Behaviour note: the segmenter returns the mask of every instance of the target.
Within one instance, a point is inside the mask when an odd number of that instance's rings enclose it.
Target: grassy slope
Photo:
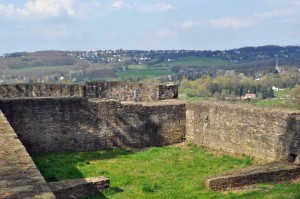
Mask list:
[[[211,66],[228,65],[232,64],[231,62],[222,60],[218,58],[195,57],[194,57],[184,57],[186,58],[181,58],[180,60],[172,62],[163,62],[158,64],[152,65],[129,65],[128,68],[130,70],[123,72],[118,72],[117,75],[119,79],[131,77],[132,78],[143,77],[152,78],[160,76],[169,75],[174,74],[174,73],[170,71],[171,67],[176,66],[184,66],[186,67],[191,66],[196,67]]]
[[[100,80],[113,81],[119,81],[125,78],[145,78],[145,77],[149,79],[161,76],[175,74],[169,70],[173,66],[187,66],[185,67],[191,66],[195,67],[211,66],[228,65],[232,64],[231,62],[222,60],[218,58],[194,57],[186,57],[174,62],[165,62],[154,65],[128,65],[129,70],[124,72],[117,72],[117,78],[102,78],[86,79],[89,81],[97,80],[102,81]],[[70,66],[49,66],[31,67],[27,67],[11,70],[11,73],[15,75],[22,75],[26,74],[27,76],[36,75],[36,76],[43,75],[47,75],[48,73],[52,73],[56,71],[65,71],[77,68],[77,66],[72,65]]]
[[[111,150],[91,152],[58,153],[34,155],[33,158],[42,173],[47,181],[52,181],[77,178],[98,176],[102,175],[108,177],[111,181],[111,189],[107,191],[103,192],[88,198],[120,198],[124,199],[129,198],[202,198],[295,198],[300,189],[300,185],[293,186],[289,184],[281,184],[273,186],[260,186],[261,191],[252,191],[233,193],[221,193],[213,192],[203,187],[202,181],[205,177],[233,169],[243,167],[251,164],[251,159],[246,157],[240,158],[236,158],[226,155],[214,154],[202,148],[191,146],[186,149],[175,147],[169,147],[151,148],[147,150],[134,152],[123,150]]]

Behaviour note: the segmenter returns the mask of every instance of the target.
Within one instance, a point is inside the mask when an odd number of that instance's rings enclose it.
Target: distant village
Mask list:
[[[247,47],[239,49],[225,50],[222,51],[218,50],[214,51],[208,50],[125,50],[121,49],[113,50],[83,51],[72,51],[67,55],[78,58],[82,60],[86,60],[92,63],[104,63],[127,62],[136,62],[137,64],[163,62],[172,62],[177,60],[183,57],[195,56],[196,57],[217,57],[235,63],[241,63],[246,60],[261,60],[272,59],[278,57],[283,59],[288,59],[291,51],[297,51],[300,55],[300,47],[280,47],[280,50],[266,51],[262,50],[258,47]],[[275,48],[277,47],[270,46],[270,48]]]

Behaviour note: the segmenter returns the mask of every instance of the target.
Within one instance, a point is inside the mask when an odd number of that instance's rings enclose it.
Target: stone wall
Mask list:
[[[165,99],[172,99],[178,97],[178,85],[161,85],[141,83],[135,83],[113,82],[87,82],[85,88],[85,97],[90,98],[112,99],[116,99],[122,101],[155,101]]]
[[[79,85],[57,84],[21,84],[1,85],[0,83],[0,98],[13,98],[34,97],[62,97],[79,96],[83,96],[84,87]]]
[[[84,97],[91,98],[110,99],[114,99],[122,101],[154,101],[166,99],[172,99],[178,97],[178,85],[161,85],[141,83],[108,82],[88,82],[84,85],[55,84],[26,84],[4,85],[0,85],[0,98],[15,98],[38,97]]]
[[[300,113],[289,111],[264,108],[253,107],[242,105],[236,105],[223,103],[201,102],[188,103],[186,112],[187,120],[187,136],[186,134],[187,141],[206,146],[211,148],[239,154],[243,154],[268,161],[286,159],[290,153],[295,154],[300,153]]]
[[[185,104],[175,100],[165,101],[139,103],[133,102],[124,103],[114,100],[105,100],[81,98],[23,98],[19,99],[4,99],[0,100],[0,108],[5,114],[14,129],[29,152],[77,150],[96,150],[102,148],[120,147],[121,148],[141,148],[151,146],[161,146],[181,142],[185,139]]]
[[[275,162],[267,164],[260,165],[256,165],[240,169],[232,170],[228,172],[208,177],[204,180],[204,184],[206,187],[216,191],[226,191],[236,189],[240,189],[244,188],[249,189],[249,187],[254,188],[254,185],[260,183],[280,183],[289,181],[293,180],[298,181],[300,173],[300,169],[299,165],[297,165],[287,162],[281,161],[279,162]]]
[[[35,198],[54,199],[55,197],[48,186],[29,155],[24,147],[18,138],[16,134],[5,117],[0,110],[0,198],[14,199],[29,198]]]

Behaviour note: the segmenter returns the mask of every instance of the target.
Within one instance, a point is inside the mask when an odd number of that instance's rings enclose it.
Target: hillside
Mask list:
[[[169,75],[176,75],[178,80],[184,76],[190,79],[195,79],[207,74],[213,76],[222,71],[230,70],[250,76],[254,77],[258,74],[265,74],[273,72],[277,59],[280,66],[291,66],[300,68],[300,46],[288,46],[284,47],[276,46],[262,46],[260,47],[245,47],[236,49],[220,51],[200,50],[124,50],[74,51],[42,51],[30,53],[26,52],[19,52],[6,54],[0,58],[0,83],[37,82],[51,82],[58,83],[62,81],[79,83],[84,81],[99,80],[110,80],[135,81]]]

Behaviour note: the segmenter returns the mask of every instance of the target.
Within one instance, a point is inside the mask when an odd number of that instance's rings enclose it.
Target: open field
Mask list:
[[[31,67],[25,67],[21,68],[13,69],[14,71],[23,72],[36,71],[40,71],[49,70],[58,71],[64,69],[66,69],[79,68],[73,65],[67,65],[65,66],[47,66]]]
[[[300,183],[293,185],[288,183],[273,185],[259,185],[257,191],[249,191],[225,193],[214,192],[204,188],[202,182],[205,177],[224,172],[232,169],[244,167],[250,165],[252,161],[249,157],[243,157],[237,158],[222,154],[218,154],[203,148],[192,145],[184,148],[174,147],[154,147],[146,150],[138,151],[120,150],[116,149],[112,150],[102,150],[94,152],[51,153],[45,154],[33,155],[33,158],[41,172],[47,181],[54,181],[86,177],[105,176],[111,180],[111,188],[108,190],[87,198],[119,198],[126,199],[139,198],[180,198],[248,198],[300,198]]]
[[[171,71],[167,70],[160,70],[146,69],[144,70],[128,70],[124,72],[118,72],[117,75],[119,79],[126,78],[130,78],[128,77],[135,78],[141,77],[144,78],[153,78],[161,76],[170,75],[175,74]]]
[[[296,107],[290,100],[284,99],[272,98],[274,99],[260,100],[255,103],[255,105],[265,107],[283,108],[294,109],[296,109]]]
[[[296,105],[292,103],[290,95],[290,89],[283,89],[285,90],[274,91],[274,94],[275,98],[263,100],[256,101],[254,105],[266,107],[285,108],[292,109],[296,109]]]
[[[68,65],[64,66],[49,66],[31,67],[25,67],[21,68],[13,69],[10,70],[10,74],[20,76],[31,76],[48,75],[53,74],[59,72],[64,72],[74,70],[79,70],[79,67],[74,65]]]
[[[277,108],[290,109],[294,110],[298,108],[296,106],[292,101],[290,95],[290,89],[285,89],[283,90],[275,91],[274,94],[275,97],[262,100],[257,100],[243,101],[245,100],[237,101],[229,101],[227,102],[238,103],[249,104],[251,105],[263,107],[270,107]],[[194,101],[213,101],[217,100],[215,98],[203,97],[187,97],[187,98],[183,100]]]
[[[229,61],[220,59],[220,58],[199,57],[198,57],[184,57],[186,58],[182,58],[179,60],[178,60],[171,62],[167,62],[159,63],[152,66],[170,66],[168,67],[179,66],[188,67],[190,66],[195,67],[214,66],[228,65],[232,65],[233,63]]]
[[[145,69],[149,66],[145,65],[128,65],[128,69],[133,70],[138,70]]]
[[[86,81],[122,81],[130,78],[134,80],[139,78],[140,79],[150,79],[155,78],[161,76],[170,75],[175,74],[171,71],[167,70],[143,69],[144,70],[129,69],[129,70],[122,72],[117,72],[116,75],[118,77],[106,77],[92,78],[88,78],[75,82],[79,84],[82,83],[83,83]]]

